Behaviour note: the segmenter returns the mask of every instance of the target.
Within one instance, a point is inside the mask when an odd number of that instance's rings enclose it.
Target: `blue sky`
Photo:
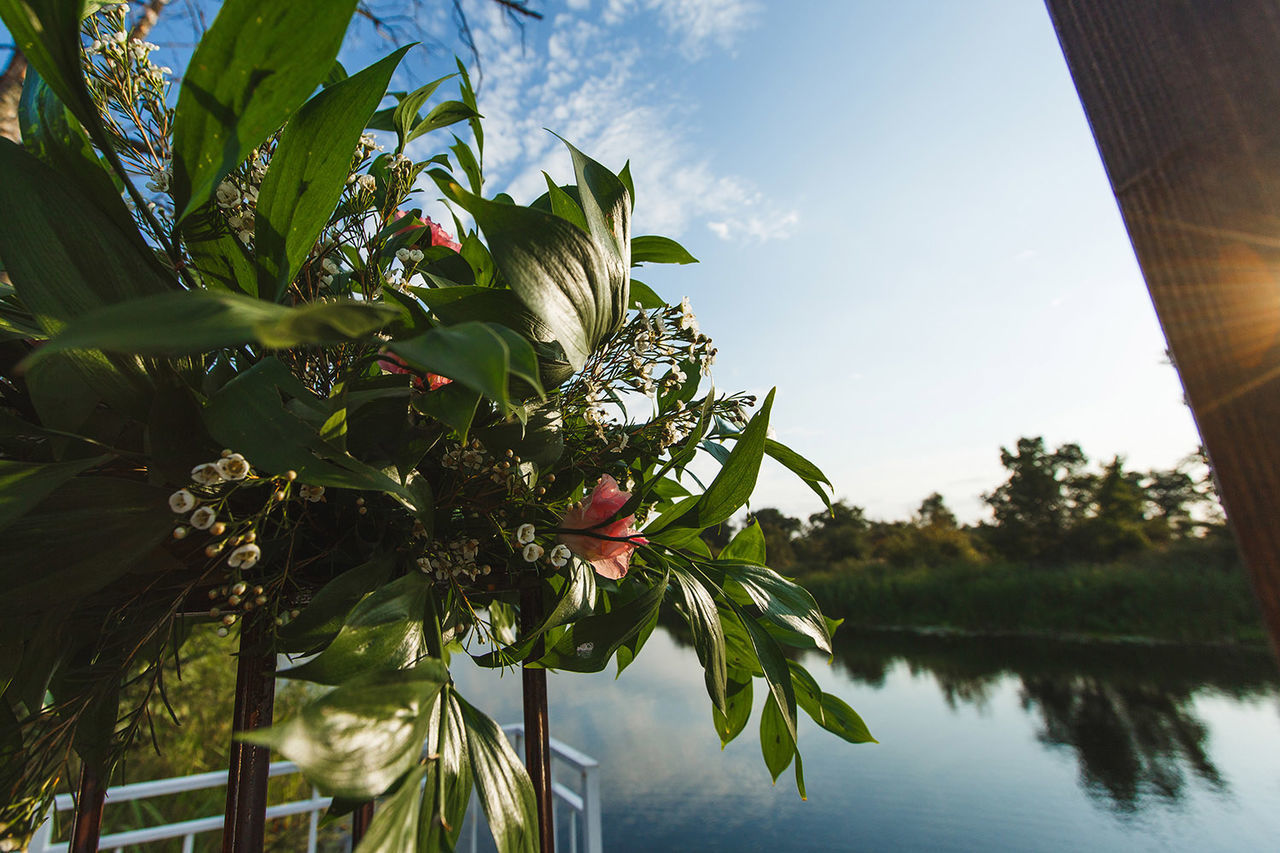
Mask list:
[[[833,479],[836,494],[883,518],[905,518],[930,491],[940,491],[964,521],[983,516],[979,494],[1000,483],[999,448],[1024,435],[1044,435],[1050,445],[1075,440],[1096,460],[1122,452],[1134,468],[1171,467],[1198,442],[1165,346],[1047,13],[1031,0],[828,2],[793,0],[533,0],[547,18],[515,28],[489,0],[464,0],[484,68],[479,108],[486,115],[487,192],[506,190],[525,203],[543,191],[542,169],[568,182],[569,160],[548,127],[616,170],[630,158],[638,194],[634,232],[672,235],[703,261],[699,266],[646,268],[636,275],[673,302],[686,294],[720,350],[714,377],[720,389],[779,390],[773,418],[779,439],[811,457]],[[397,22],[403,34],[426,41],[397,83],[406,86],[449,73],[459,42],[448,2],[424,0]],[[763,471],[755,503],[803,516],[821,508],[807,488],[779,468]],[[157,60],[181,69],[193,27],[176,3],[153,37],[165,47]],[[391,49],[365,27],[350,36],[342,57],[352,71]],[[428,157],[437,141],[427,136],[415,153]]]

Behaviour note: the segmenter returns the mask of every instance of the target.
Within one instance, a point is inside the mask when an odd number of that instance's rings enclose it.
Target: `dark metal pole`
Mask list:
[[[374,816],[374,801],[369,801],[356,808],[352,815],[352,845],[353,851],[367,832]]]
[[[544,853],[554,853],[554,824],[552,802],[546,669],[522,667],[524,728],[527,766],[533,785],[539,825],[540,850]],[[521,603],[521,631],[531,631],[542,621],[542,605],[540,588],[536,586],[523,589]],[[545,649],[543,640],[539,637],[531,652],[531,658],[541,657]]]
[[[269,760],[269,749],[232,740],[222,850],[226,853],[259,853],[263,847]],[[272,721],[274,695],[275,653],[267,618],[254,613],[242,622],[233,723],[233,730],[237,733],[268,727]]]
[[[69,853],[97,853],[101,822],[105,798],[105,788],[102,778],[86,764],[82,767],[76,803],[76,809],[69,849]]]

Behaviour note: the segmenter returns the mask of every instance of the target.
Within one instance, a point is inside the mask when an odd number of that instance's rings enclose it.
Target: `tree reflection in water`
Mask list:
[[[901,661],[916,675],[932,676],[951,709],[966,705],[984,708],[992,690],[1006,678],[1018,679],[1022,708],[1039,719],[1038,740],[1049,749],[1072,749],[1078,765],[1082,789],[1118,813],[1136,813],[1150,799],[1179,800],[1191,776],[1224,793],[1227,785],[1209,755],[1208,727],[1194,715],[1193,695],[1217,692],[1239,700],[1271,694],[1280,686],[1273,660],[1261,649],[1102,644],[1015,638],[970,638],[891,633],[842,632],[837,638],[836,661],[853,679],[875,686],[883,685],[888,671]]]

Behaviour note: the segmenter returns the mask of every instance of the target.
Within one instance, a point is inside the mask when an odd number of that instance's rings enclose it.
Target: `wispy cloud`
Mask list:
[[[688,123],[688,110],[675,93],[654,82],[651,62],[685,62],[710,50],[731,48],[736,37],[756,20],[756,0],[569,0],[569,10],[519,30],[492,3],[468,4],[468,12],[484,69],[484,85],[479,96],[481,112],[486,116],[485,163],[489,192],[504,190],[525,204],[545,191],[544,170],[560,183],[572,182],[569,157],[547,127],[616,171],[629,157],[638,195],[635,233],[661,233],[679,237],[704,226],[727,240],[763,240],[789,236],[799,216],[762,196],[749,180],[714,170],[708,153],[697,152],[680,129]],[[675,48],[657,60],[652,45],[655,28],[670,35]]]

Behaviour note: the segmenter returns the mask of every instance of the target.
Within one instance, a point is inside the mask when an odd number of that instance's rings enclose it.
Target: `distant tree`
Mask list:
[[[802,553],[805,559],[815,564],[823,564],[840,560],[869,558],[871,550],[869,534],[871,525],[865,517],[864,508],[837,501],[828,512],[817,513],[809,516],[809,527],[803,539]]]
[[[955,515],[946,505],[943,496],[935,491],[922,502],[916,514],[917,523],[922,526],[949,528],[955,528],[959,526]]]
[[[717,554],[729,543],[735,531],[731,522],[727,521],[721,524],[704,529],[700,535],[701,539],[706,542],[713,554]]]
[[[1083,496],[1090,490],[1084,469],[1088,461],[1078,444],[1064,444],[1051,452],[1047,450],[1042,437],[1019,438],[1014,453],[1001,447],[1001,463],[1010,474],[1005,482],[982,498],[993,509],[994,523],[990,529],[991,544],[1001,555],[1013,559],[1053,559],[1058,557],[1066,531],[1086,513],[1087,505]]]
[[[1146,531],[1148,496],[1143,486],[1143,477],[1139,472],[1125,471],[1123,458],[1117,455],[1105,468],[1101,476],[1095,479],[1096,484],[1090,516],[1074,524],[1067,537],[1066,556],[1100,560],[1107,560],[1151,547],[1151,542]]]

